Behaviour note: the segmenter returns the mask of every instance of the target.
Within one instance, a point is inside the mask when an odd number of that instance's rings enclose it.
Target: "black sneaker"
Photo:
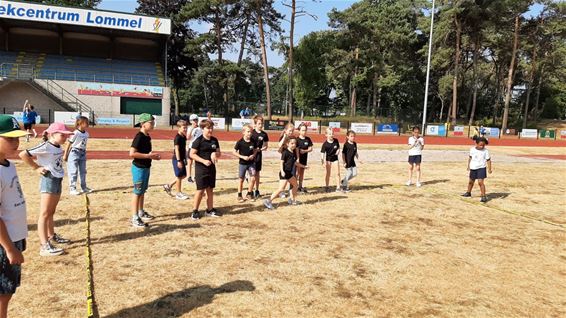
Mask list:
[[[262,196],[261,195],[259,191],[260,190],[256,190],[254,194],[255,198],[258,199]]]
[[[192,177],[189,176],[187,180],[189,184],[190,183],[194,183],[194,179],[193,181]]]
[[[463,197],[471,197],[471,193],[469,192],[467,192],[461,195]]]
[[[308,193],[307,189],[303,187],[301,187],[300,189],[300,193],[301,192],[305,194]]]
[[[149,221],[154,219],[155,217],[151,215],[145,211],[141,212],[143,213],[138,213],[138,215],[141,219],[141,220],[145,221]]]
[[[330,187],[326,186],[328,187],[325,187],[325,192],[327,193],[331,192]]]
[[[255,200],[255,198],[252,192],[248,192],[246,196],[246,199],[249,200]]]
[[[71,242],[71,240],[62,237],[56,233],[54,233],[54,235],[49,239],[52,241],[61,244],[67,244]]]
[[[486,203],[488,201],[487,196],[482,196],[480,200],[481,203]]]
[[[206,211],[205,214],[206,217],[220,217],[223,215],[214,208],[213,209]]]
[[[193,211],[191,215],[191,219],[195,220],[199,220],[201,217],[201,216],[199,212],[195,210],[196,211]]]
[[[136,216],[133,216],[131,220],[131,224],[133,227],[140,228],[144,228],[148,226],[148,224],[144,223],[140,217]]]

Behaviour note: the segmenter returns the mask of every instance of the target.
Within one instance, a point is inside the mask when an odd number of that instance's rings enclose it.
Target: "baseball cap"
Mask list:
[[[25,131],[21,130],[19,125],[16,119],[13,117],[9,115],[0,115],[0,136],[5,137],[21,137],[30,134]]]
[[[198,115],[195,114],[191,114],[189,118],[190,121],[198,120]]]
[[[155,118],[155,117],[148,113],[143,113],[139,115],[138,119],[138,123],[143,123],[154,120]]]
[[[46,132],[50,134],[55,133],[69,134],[73,134],[73,132],[67,129],[67,127],[62,123],[55,123],[57,122],[53,123],[47,128]]]

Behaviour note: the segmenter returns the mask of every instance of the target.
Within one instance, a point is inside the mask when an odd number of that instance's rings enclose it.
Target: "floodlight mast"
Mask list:
[[[429,87],[430,71],[431,57],[433,30],[434,23],[435,7],[435,0],[432,0],[431,21],[430,33],[429,38],[428,56],[427,69],[426,77],[425,92],[423,110],[423,114],[421,131],[424,135],[424,131],[426,122],[427,113],[428,95]]]

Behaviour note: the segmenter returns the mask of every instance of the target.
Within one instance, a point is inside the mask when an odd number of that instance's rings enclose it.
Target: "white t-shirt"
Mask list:
[[[202,136],[203,132],[201,128],[200,127],[196,127],[191,130],[190,136],[190,140],[188,144],[188,147],[189,151],[192,147],[192,143],[199,137]]]
[[[73,134],[69,141],[71,143],[71,147],[83,150],[86,150],[87,142],[89,137],[89,133],[87,131],[83,132],[79,131],[81,130],[76,129]]]
[[[470,165],[470,169],[473,170],[484,168],[487,166],[487,161],[490,160],[490,156],[489,151],[485,148],[481,150],[479,150],[475,147],[470,148],[470,152],[469,156],[471,157]]]
[[[63,150],[61,146],[57,146],[53,144],[47,141],[35,147],[28,149],[27,152],[32,156],[37,156],[37,164],[44,167],[51,172],[52,176],[58,178],[64,178],[63,157]]]
[[[424,139],[420,136],[418,139],[413,136],[411,136],[408,140],[408,145],[413,145],[413,147],[409,149],[409,156],[422,155],[422,152],[424,144]]]
[[[26,204],[14,164],[8,161],[8,166],[0,165],[0,218],[5,224],[11,241],[14,242],[27,238],[28,232],[26,210]]]

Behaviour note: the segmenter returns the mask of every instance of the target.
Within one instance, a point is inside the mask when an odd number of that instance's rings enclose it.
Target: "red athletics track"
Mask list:
[[[490,146],[511,146],[534,147],[566,147],[566,140],[547,140],[525,139],[490,139]],[[135,128],[99,128],[91,127],[88,132],[92,138],[111,139],[132,139],[139,130]],[[380,136],[358,134],[356,137],[357,142],[363,144],[406,144],[408,136],[400,136],[378,135]],[[450,137],[450,138],[430,136],[425,136],[427,145],[471,145],[470,139],[463,137]],[[232,132],[216,130],[213,135],[221,141],[238,141],[241,137],[241,132]],[[150,133],[152,139],[163,140],[172,140],[177,130],[166,129],[168,130],[156,129]],[[325,140],[325,135],[310,133],[308,135],[314,142],[321,143]],[[278,140],[281,132],[268,132],[270,140]],[[342,143],[344,140],[344,135],[338,135],[337,137]]]

